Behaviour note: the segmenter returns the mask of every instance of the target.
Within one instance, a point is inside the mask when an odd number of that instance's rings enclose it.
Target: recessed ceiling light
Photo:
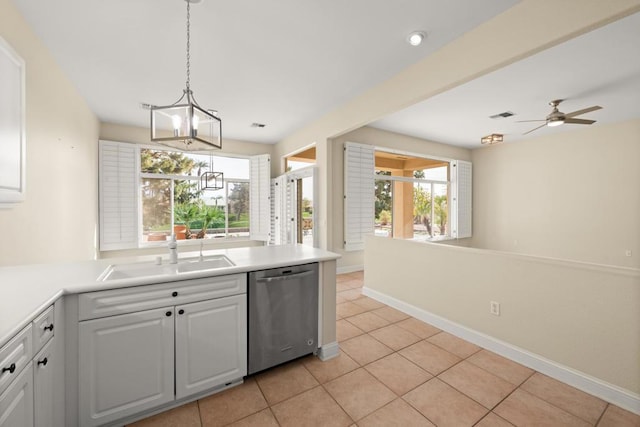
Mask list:
[[[421,31],[414,31],[407,37],[407,41],[410,45],[415,46],[419,46],[423,41],[426,37],[426,36],[425,32]]]

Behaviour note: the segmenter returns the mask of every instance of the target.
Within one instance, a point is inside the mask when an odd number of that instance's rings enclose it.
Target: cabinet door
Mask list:
[[[247,358],[246,294],[189,304],[176,307],[176,395],[177,399],[239,379],[246,375]]]
[[[0,396],[0,427],[33,427],[33,370],[30,362],[29,365],[23,370]]]
[[[53,399],[54,395],[53,372],[55,364],[54,355],[54,351],[55,339],[51,339],[34,359],[34,423],[36,427],[46,427],[52,425],[53,415]],[[57,390],[57,392],[62,392],[62,390]]]
[[[174,400],[174,308],[170,307],[81,322],[79,326],[79,424],[83,426],[95,426],[113,421]]]

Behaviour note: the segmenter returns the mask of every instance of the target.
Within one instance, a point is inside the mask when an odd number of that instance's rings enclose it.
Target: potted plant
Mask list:
[[[202,222],[202,229],[197,233],[196,238],[201,239],[206,236],[206,232],[210,225],[219,226],[224,224],[224,213],[217,207],[205,205],[203,202],[200,207],[200,216],[199,218]]]
[[[176,234],[176,238],[179,239],[178,233],[184,233],[184,238],[191,239],[192,235],[190,227],[190,224],[198,219],[200,215],[200,210],[198,205],[193,203],[179,203],[174,206],[174,213],[176,225],[174,227],[174,231]]]

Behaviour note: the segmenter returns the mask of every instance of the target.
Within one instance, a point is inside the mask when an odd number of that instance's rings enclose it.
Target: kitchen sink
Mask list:
[[[217,255],[215,256],[204,257],[203,259],[197,258],[191,260],[187,259],[183,260],[177,264],[177,272],[180,273],[209,270],[235,266],[234,264],[230,259],[223,255]]]
[[[162,264],[157,264],[153,261],[145,262],[117,264],[110,265],[99,277],[97,281],[106,281],[124,279],[152,277],[156,276],[177,275],[194,272],[213,270],[236,266],[229,258],[224,255],[211,255],[213,256],[195,257],[179,259],[177,264],[168,264],[165,259]]]

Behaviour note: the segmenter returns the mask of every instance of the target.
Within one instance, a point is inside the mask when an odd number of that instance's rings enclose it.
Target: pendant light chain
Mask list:
[[[186,72],[187,76],[186,83],[186,89],[188,95],[190,91],[190,6],[191,2],[188,0],[186,0],[187,6],[187,39]]]
[[[186,80],[182,95],[177,101],[172,104],[163,106],[151,106],[151,141],[156,142],[181,151],[199,151],[215,149],[222,149],[222,136],[221,119],[211,111],[200,107],[196,101],[190,86],[190,58],[190,35],[191,3],[198,3],[202,0],[183,0],[187,3],[186,24]],[[215,173],[214,179],[222,180],[221,173]]]

